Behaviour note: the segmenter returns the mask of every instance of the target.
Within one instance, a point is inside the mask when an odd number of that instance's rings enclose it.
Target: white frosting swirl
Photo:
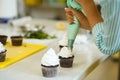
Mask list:
[[[59,59],[55,52],[51,47],[43,56],[41,60],[41,64],[47,66],[54,66],[59,64]]]
[[[73,55],[71,51],[71,49],[70,51],[67,47],[63,47],[59,53],[58,52],[58,56],[60,56],[64,58],[72,57]]]
[[[5,49],[2,43],[0,41],[0,53],[5,51]]]
[[[68,38],[67,33],[65,33],[62,38],[59,42],[59,45],[67,46],[68,44]]]

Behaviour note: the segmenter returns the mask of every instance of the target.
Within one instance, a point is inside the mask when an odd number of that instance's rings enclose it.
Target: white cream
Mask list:
[[[5,51],[5,49],[2,43],[0,41],[0,53]]]
[[[68,44],[68,37],[67,33],[65,33],[62,38],[58,43],[59,43],[59,45],[67,46]]]
[[[60,56],[64,58],[72,57],[73,55],[71,51],[71,49],[70,51],[67,47],[63,47],[59,53],[58,52],[58,56]]]
[[[54,66],[59,64],[59,59],[55,52],[51,47],[43,56],[41,60],[41,64],[47,66]]]

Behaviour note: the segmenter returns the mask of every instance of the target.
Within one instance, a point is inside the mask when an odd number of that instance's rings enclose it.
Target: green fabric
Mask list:
[[[103,22],[98,23],[95,25],[94,26],[92,30],[92,34],[94,37],[94,38],[96,45],[101,52],[105,54],[110,55],[117,53],[119,50],[120,52],[120,13],[119,15],[120,11],[120,0],[100,0],[100,1],[99,5],[100,4],[102,8],[101,9],[101,13],[104,20]]]

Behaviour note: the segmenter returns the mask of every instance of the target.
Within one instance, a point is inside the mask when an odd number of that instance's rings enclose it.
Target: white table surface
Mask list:
[[[41,58],[46,51],[50,48],[53,48],[56,52],[57,54],[59,51],[58,42],[60,38],[64,33],[66,31],[58,31],[55,27],[55,25],[57,21],[47,20],[36,20],[31,22],[32,24],[32,22],[44,24],[49,27],[45,29],[48,30],[53,30],[52,33],[55,33],[59,38],[57,39],[42,40],[32,39],[24,39],[24,42],[26,42],[40,44],[46,44],[48,47],[45,49],[20,61],[13,64],[3,69],[0,69],[0,80],[82,80],[96,67],[108,57],[108,56],[101,53],[99,51],[95,45],[94,42],[88,39],[86,42],[79,41],[81,35],[78,35],[75,42],[73,50],[74,55],[75,55],[74,59],[73,66],[72,68],[63,68],[59,67],[58,69],[58,73],[56,77],[50,78],[46,78],[42,76],[41,67]],[[11,27],[7,24],[0,24],[0,34],[4,33],[5,34],[9,36],[14,35],[15,33],[11,31],[13,27]],[[50,27],[51,26],[53,27]]]

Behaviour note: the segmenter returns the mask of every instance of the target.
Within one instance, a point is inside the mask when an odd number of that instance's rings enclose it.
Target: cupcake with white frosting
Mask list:
[[[72,67],[74,58],[74,56],[71,51],[71,49],[70,51],[67,47],[63,47],[59,53],[58,54],[60,61],[60,66],[65,68],[69,68]]]
[[[60,50],[61,50],[61,48],[69,46],[68,45],[68,37],[67,33],[65,33],[60,41],[58,42]]]
[[[55,52],[51,47],[43,56],[41,60],[42,73],[44,77],[55,77],[57,74],[57,68],[59,65],[59,59]]]
[[[4,47],[2,43],[0,41],[0,62],[1,62],[5,61],[6,55],[6,51],[7,51]]]

